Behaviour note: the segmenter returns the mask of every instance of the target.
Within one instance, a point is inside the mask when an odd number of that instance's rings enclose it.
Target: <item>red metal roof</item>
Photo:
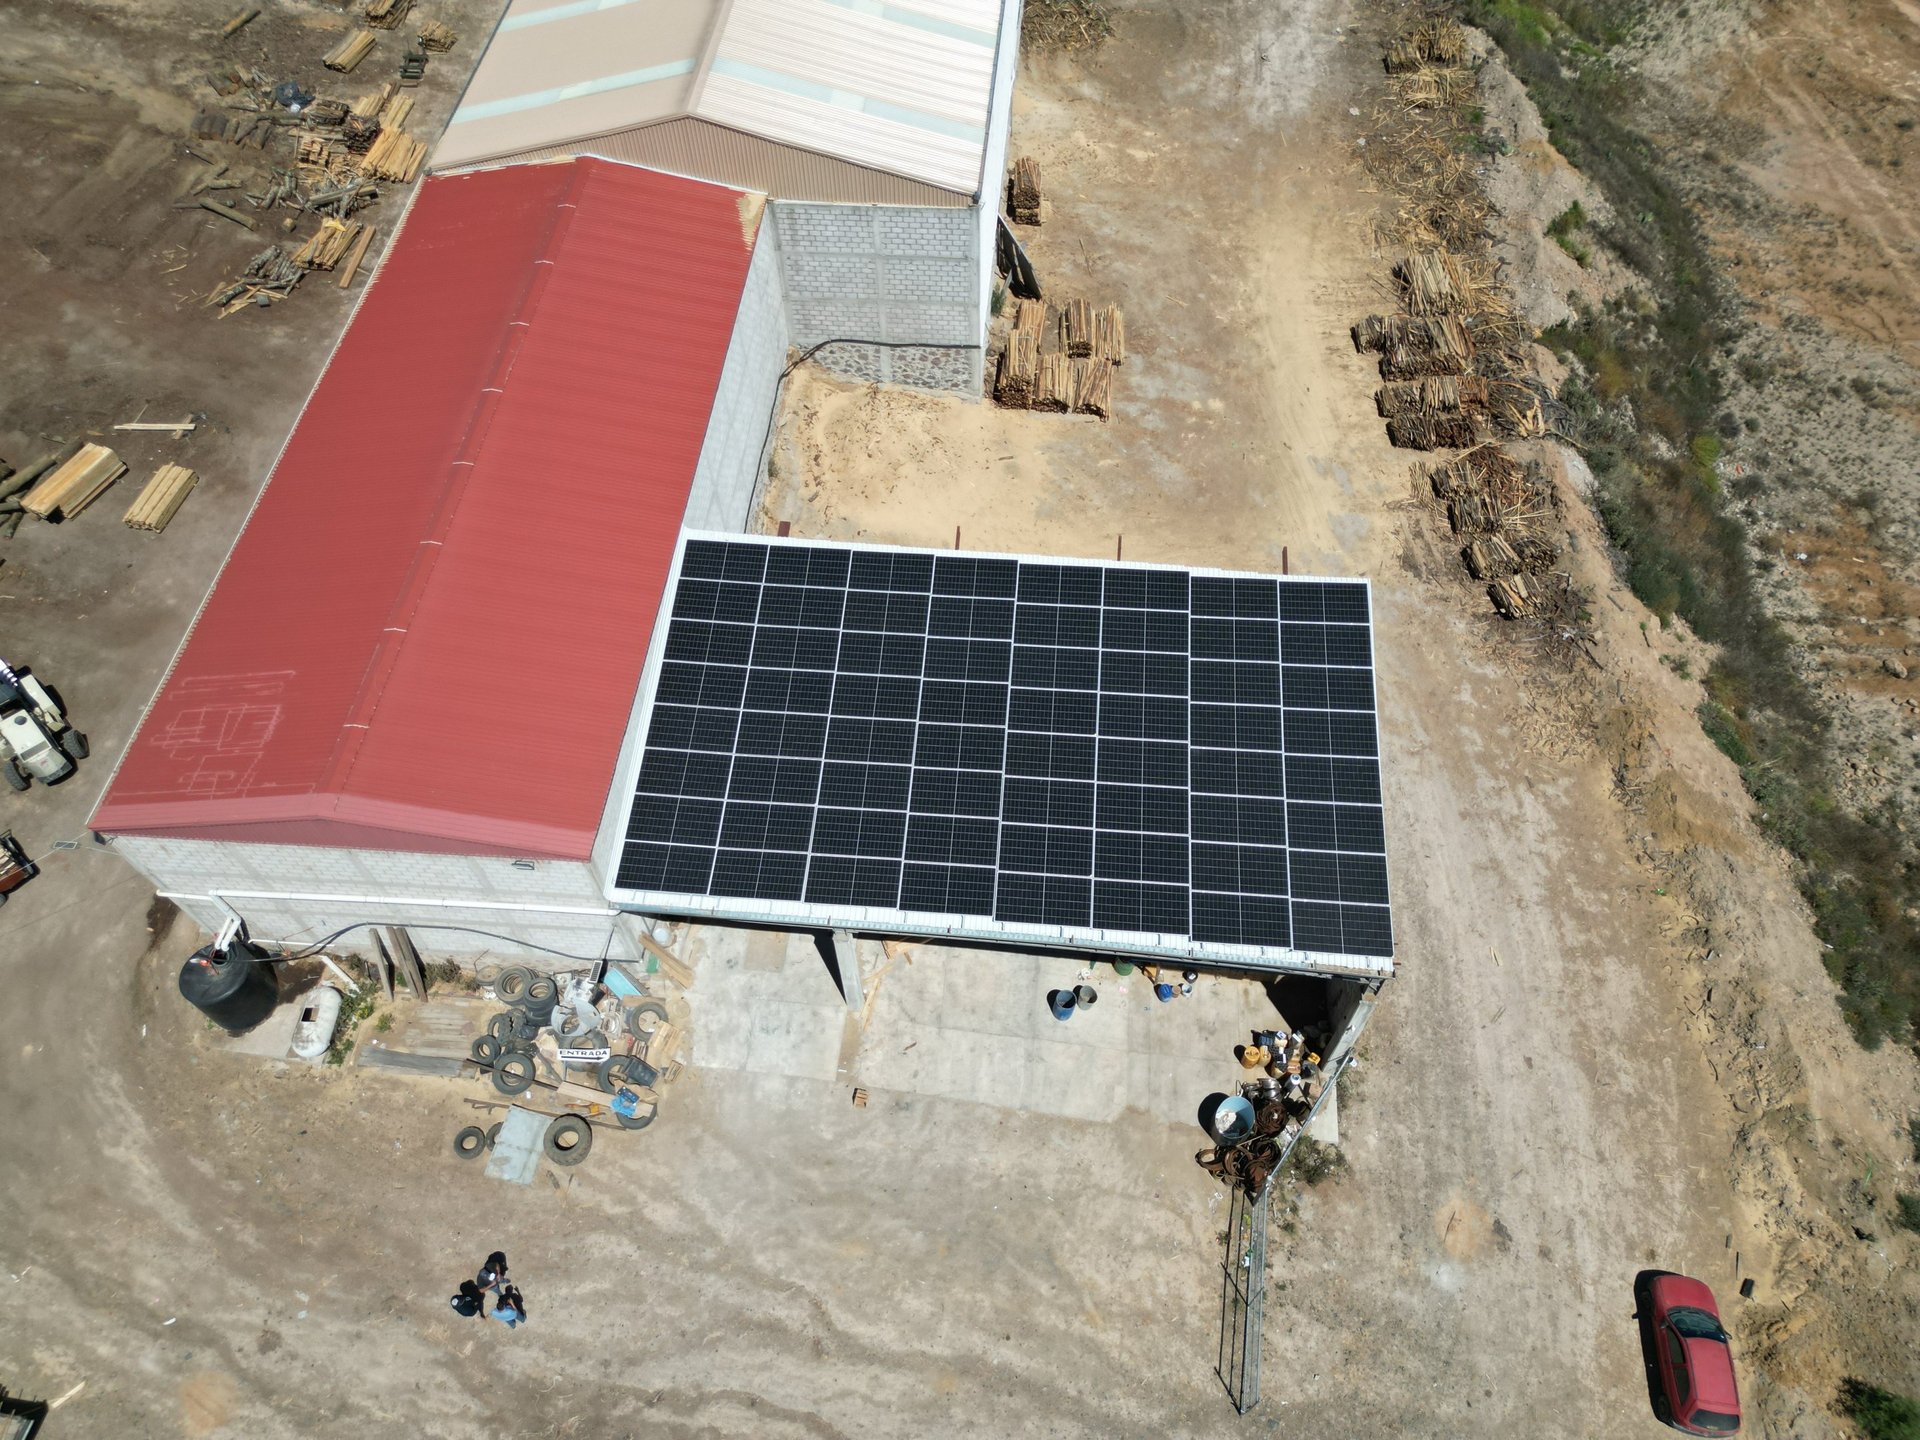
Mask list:
[[[754,201],[734,190],[592,159],[428,179],[288,442],[266,488],[92,821],[104,833],[585,859],[602,816],[736,317],[758,223]]]

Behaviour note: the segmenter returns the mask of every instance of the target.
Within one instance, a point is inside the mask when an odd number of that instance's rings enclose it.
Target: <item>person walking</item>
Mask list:
[[[459,1315],[469,1318],[479,1317],[483,1313],[485,1293],[474,1280],[463,1280],[460,1285],[458,1292],[449,1299],[450,1307]]]
[[[477,1283],[483,1291],[496,1290],[505,1283],[507,1275],[507,1261],[503,1252],[496,1251],[489,1254],[477,1277]]]
[[[497,1295],[491,1317],[504,1322],[509,1329],[516,1328],[519,1323],[526,1318],[524,1303],[516,1287],[504,1284]]]

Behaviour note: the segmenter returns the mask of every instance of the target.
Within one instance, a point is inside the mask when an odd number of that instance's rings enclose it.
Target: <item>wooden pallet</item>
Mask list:
[[[165,529],[197,481],[196,471],[170,463],[161,465],[127,510],[123,518],[125,524],[131,528],[157,533]]]
[[[87,444],[38,482],[22,501],[23,510],[42,519],[51,519],[57,514],[63,518],[72,518],[127,472],[127,467],[111,449],[95,444]]]

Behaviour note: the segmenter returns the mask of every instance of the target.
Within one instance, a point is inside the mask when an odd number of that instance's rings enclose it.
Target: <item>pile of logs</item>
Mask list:
[[[430,21],[419,30],[417,37],[418,44],[425,53],[443,53],[451,50],[457,41],[457,33],[444,23],[437,21]]]
[[[1456,67],[1462,65],[1467,57],[1465,34],[1458,23],[1450,19],[1434,19],[1390,41],[1386,50],[1385,65],[1389,74],[1398,74],[1418,69],[1425,65]]]
[[[1458,316],[1421,317],[1402,314],[1387,316],[1369,316],[1351,328],[1357,351],[1378,353],[1380,373],[1384,380],[1402,380],[1428,376],[1465,374],[1474,358],[1475,348],[1467,322]]]
[[[222,318],[250,305],[265,306],[287,297],[307,271],[291,259],[276,244],[254,255],[239,278],[211,295],[205,304],[219,307]]]
[[[1011,219],[1016,223],[1040,227],[1044,218],[1039,166],[1032,158],[1022,157],[1015,160],[1009,185],[1008,210]]]
[[[1410,315],[1423,317],[1454,314],[1467,310],[1469,298],[1479,287],[1462,258],[1446,251],[1430,250],[1408,255],[1393,267],[1393,276],[1401,289],[1404,308]]]
[[[1390,443],[1397,448],[1428,450],[1461,448],[1475,444],[1480,437],[1473,421],[1464,415],[1431,415],[1410,414],[1396,416],[1388,420],[1386,428]]]
[[[342,73],[349,73],[363,61],[374,46],[376,37],[371,29],[359,29],[345,38],[324,57],[322,63],[326,68]]]
[[[24,496],[21,506],[24,511],[45,520],[73,518],[127,472],[127,467],[111,449],[95,444],[84,444],[73,454],[44,475]]]
[[[163,530],[180,507],[197,480],[196,471],[174,464],[162,464],[125,513],[123,520],[128,527],[156,533]]]
[[[192,138],[219,140],[229,144],[264,150],[275,129],[273,116],[263,114],[224,114],[217,112],[199,112],[190,123],[189,132]]]
[[[1042,300],[1019,300],[1007,344],[1000,356],[994,386],[994,399],[1005,407],[1063,413],[1086,413],[1105,420],[1111,415],[1114,368],[1125,358],[1124,326],[1117,307],[1095,312],[1087,301],[1071,301],[1059,317],[1059,350],[1047,351],[1049,306]]]

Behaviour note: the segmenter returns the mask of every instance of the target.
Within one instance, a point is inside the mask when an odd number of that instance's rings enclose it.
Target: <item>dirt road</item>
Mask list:
[[[1490,621],[1468,605],[1369,403],[1372,380],[1344,329],[1379,303],[1350,108],[1374,81],[1376,47],[1341,0],[1289,8],[1214,0],[1124,7],[1117,37],[1093,57],[1028,61],[1014,148],[1041,158],[1057,208],[1034,253],[1051,284],[1125,305],[1131,345],[1111,424],[855,389],[796,375],[769,514],[803,533],[968,546],[1241,566],[1373,576],[1401,963],[1344,1109],[1352,1176],[1304,1198],[1297,1232],[1276,1248],[1263,1409],[1236,1420],[1215,1378],[1222,1200],[1191,1158],[1198,1132],[1138,1115],[1095,1126],[896,1092],[857,1112],[839,1087],[695,1067],[643,1145],[599,1152],[566,1189],[482,1184],[446,1151],[466,1090],[372,1073],[286,1071],[216,1053],[170,987],[190,937],[164,930],[150,950],[146,895],[104,856],[66,856],[8,914],[0,971],[17,1037],[0,1056],[0,1293],[21,1323],[0,1327],[0,1383],[42,1397],[87,1381],[49,1434],[176,1436],[854,1436],[1239,1434],[1652,1436],[1630,1310],[1633,1272],[1650,1263],[1695,1271],[1731,1295],[1733,1251],[1764,1275],[1727,1166],[1736,1121],[1684,1006],[1696,992],[1597,748],[1550,760]],[[535,1309],[522,1330],[457,1320],[443,1304],[462,1266],[501,1244]],[[1817,957],[1787,925],[1751,937],[1782,952],[1819,1004]],[[170,641],[129,639],[128,671],[152,670]]]

